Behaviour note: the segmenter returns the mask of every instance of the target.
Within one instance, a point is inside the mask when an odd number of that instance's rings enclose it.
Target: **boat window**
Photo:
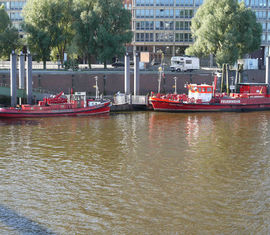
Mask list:
[[[199,87],[198,90],[200,93],[202,90],[202,88]]]
[[[205,92],[205,88],[202,88],[202,92],[204,93]]]
[[[207,88],[207,92],[212,92],[212,88]]]

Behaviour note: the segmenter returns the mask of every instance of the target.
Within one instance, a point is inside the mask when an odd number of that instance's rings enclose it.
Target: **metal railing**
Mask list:
[[[129,104],[140,105],[148,105],[148,96],[140,95],[135,95],[137,96],[131,95],[126,95],[122,93],[117,93],[114,97],[114,104],[117,105]]]
[[[46,70],[65,70],[65,68],[62,68],[60,62],[47,61],[46,64]],[[35,70],[43,70],[43,62],[32,61],[32,69]],[[10,61],[1,61],[0,59],[0,70],[10,70]],[[79,64],[78,67],[79,70],[87,70],[89,69],[89,65],[87,64]],[[92,69],[103,69],[105,65],[101,64],[93,64],[91,65]],[[112,66],[111,65],[107,65],[107,68],[112,68]],[[19,62],[17,62],[17,69],[19,69]]]

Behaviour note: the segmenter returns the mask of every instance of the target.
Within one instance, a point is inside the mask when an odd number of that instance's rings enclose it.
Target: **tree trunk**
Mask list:
[[[43,69],[46,70],[46,60],[43,60]]]
[[[107,69],[107,63],[108,62],[104,61],[104,69]]]
[[[87,54],[87,60],[89,68],[90,70],[91,68],[91,54]]]

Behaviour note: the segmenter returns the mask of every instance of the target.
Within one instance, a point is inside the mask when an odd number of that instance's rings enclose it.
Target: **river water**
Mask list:
[[[7,120],[0,120],[0,175],[1,179],[0,190],[0,234],[217,234],[270,234],[270,112],[230,113],[190,113],[186,114],[145,112],[135,112],[92,117]]]

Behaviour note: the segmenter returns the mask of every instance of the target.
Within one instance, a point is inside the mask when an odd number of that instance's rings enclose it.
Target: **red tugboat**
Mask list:
[[[158,111],[181,112],[189,112],[194,111],[199,112],[212,111],[245,111],[266,110],[270,110],[270,96],[267,91],[268,87],[268,84],[260,83],[242,83],[238,84],[239,88],[239,93],[230,93],[229,95],[225,93],[216,93],[217,78],[216,77],[213,85],[201,84],[202,85],[193,84],[189,84],[186,86],[188,90],[188,95],[184,94],[174,94],[162,95],[158,94],[150,96],[150,102],[152,103],[153,109]]]
[[[68,100],[67,96],[63,96],[63,91],[61,93],[51,98],[45,98],[41,101],[39,101],[37,105],[31,105],[25,104],[15,108],[11,107],[7,108],[0,108],[0,118],[23,118],[46,117],[52,117],[75,116],[82,116],[109,113],[111,101],[107,100],[100,100],[102,101],[94,100],[87,100],[85,92],[78,93],[74,95],[70,95]]]

